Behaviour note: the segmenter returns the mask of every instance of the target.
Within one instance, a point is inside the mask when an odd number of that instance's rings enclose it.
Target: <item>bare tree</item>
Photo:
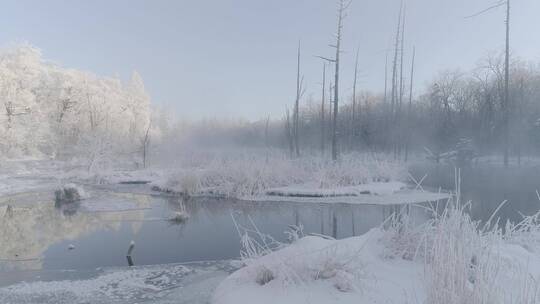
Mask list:
[[[397,109],[396,118],[396,126],[399,133],[396,141],[397,155],[399,159],[401,156],[401,152],[403,135],[402,120],[402,111],[404,91],[405,86],[404,81],[403,73],[404,63],[404,43],[405,37],[404,39],[405,29],[405,11],[402,7],[402,18],[401,35],[400,58],[400,62],[399,64],[400,68],[399,91],[399,101]]]
[[[343,0],[339,0],[338,5],[338,15],[336,37],[336,45],[329,45],[335,49],[335,57],[332,59],[318,56],[321,58],[334,63],[335,67],[334,84],[333,116],[332,123],[332,159],[335,161],[338,157],[338,135],[337,124],[339,104],[339,80],[340,58],[342,38],[343,21],[346,16],[346,11],[350,4],[351,4],[352,0],[347,3]]]
[[[508,167],[509,149],[509,118],[510,114],[509,95],[509,64],[510,56],[509,52],[510,36],[509,38],[510,30],[510,0],[506,0],[506,36],[505,59],[505,79],[504,92],[505,90],[504,99],[504,163],[505,167]]]
[[[301,98],[303,94],[303,77],[301,80],[300,70],[301,50],[300,41],[298,42],[297,57],[297,64],[296,87],[296,94],[294,110],[293,117],[293,126],[294,144],[294,148],[296,156],[298,157],[300,156],[299,141],[299,103]]]
[[[411,137],[412,128],[411,121],[412,119],[411,114],[412,110],[413,88],[414,71],[415,57],[415,47],[413,47],[412,60],[411,66],[410,81],[409,96],[409,100],[407,114],[407,139],[405,147],[405,161],[407,161],[408,160],[409,148]]]
[[[66,113],[75,106],[76,102],[73,97],[73,87],[70,86],[65,89],[66,93],[66,96],[60,99],[60,112],[57,121],[59,123],[61,123]]]
[[[392,70],[392,77],[391,100],[391,110],[390,108],[391,123],[392,145],[394,152],[394,158],[398,157],[397,156],[397,133],[396,135],[397,128],[396,123],[397,103],[399,102],[398,93],[398,66],[399,44],[401,32],[401,23],[402,19],[403,1],[401,4],[398,17],[398,21],[395,39],[394,50],[394,54]]]
[[[383,102],[384,106],[384,110],[387,111],[388,107],[388,55],[388,50],[385,55],[385,67],[384,78],[385,76],[384,83],[384,98]],[[389,118],[386,114],[383,118],[384,120],[383,128],[385,132],[388,132],[389,128]],[[383,146],[387,146],[389,140],[385,137],[383,142]]]
[[[325,145],[325,131],[326,133],[325,126],[325,104],[326,100],[325,95],[326,87],[326,63],[323,63],[322,83],[322,87],[321,108],[321,154],[324,155]]]
[[[519,81],[519,103],[517,109],[518,120],[513,120],[518,123],[519,127],[517,131],[518,137],[516,150],[517,154],[518,161],[518,165],[521,165],[522,147],[522,142],[524,139],[523,132],[524,134],[524,122],[523,124],[524,118],[523,111],[525,100],[525,95],[524,80],[522,75]]]
[[[147,160],[149,143],[150,139],[149,132],[151,128],[152,124],[152,119],[150,119],[147,126],[145,133],[142,140],[142,152],[143,164],[143,168],[146,168],[147,164]]]
[[[385,60],[385,70],[384,91],[384,104],[387,104],[387,91],[388,69],[388,53],[386,53]]]
[[[331,126],[333,123],[333,94],[334,86],[332,82],[333,81],[330,81],[328,89],[328,113],[328,117],[329,123],[328,121],[328,126]],[[327,131],[330,132],[332,131],[331,129]],[[329,138],[331,134],[329,132],[329,134]]]
[[[294,154],[294,140],[293,136],[294,136],[291,124],[290,117],[289,109],[287,107],[285,117],[285,128],[286,138],[288,145],[291,158]]]
[[[7,118],[7,128],[8,130],[12,128],[12,125],[13,117],[28,114],[30,113],[30,107],[26,107],[16,106],[12,101],[8,101],[4,103],[5,111]]]
[[[509,160],[509,124],[510,112],[509,83],[510,45],[510,0],[501,1],[479,12],[472,15],[465,17],[470,18],[475,17],[502,6],[506,6],[505,33],[505,60],[504,83],[503,111],[503,127],[504,155],[504,166],[508,168]]]
[[[352,116],[351,120],[349,138],[349,145],[352,149],[352,145],[354,140],[356,129],[356,91],[357,85],[358,71],[359,49],[358,47],[356,54],[355,60],[355,64],[353,82],[352,108],[351,115]],[[359,103],[358,106],[359,113],[361,113],[360,111],[361,107],[361,103]]]
[[[266,159],[266,163],[268,163],[269,159],[269,130],[270,116],[267,116],[266,120],[265,121],[264,140],[265,140]]]

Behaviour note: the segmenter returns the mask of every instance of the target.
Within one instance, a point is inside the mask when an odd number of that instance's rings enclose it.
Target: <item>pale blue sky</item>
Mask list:
[[[126,80],[135,68],[142,76],[155,103],[167,105],[181,116],[194,119],[204,117],[240,117],[255,119],[271,114],[276,117],[282,114],[286,105],[292,103],[295,89],[295,62],[297,39],[302,39],[304,57],[303,66],[308,93],[318,99],[321,63],[314,55],[332,55],[332,50],[326,46],[331,42],[335,24],[335,0],[255,0],[173,1],[159,0],[151,1],[105,0],[83,1],[52,0],[38,1],[3,1],[0,10],[0,44],[9,44],[15,41],[26,41],[42,49],[44,56],[65,66],[91,71],[103,75],[119,75]],[[419,88],[438,71],[447,68],[469,69],[482,57],[494,50],[502,49],[504,42],[504,10],[498,9],[471,20],[462,18],[497,2],[488,0],[407,0],[406,54],[408,63],[413,43],[417,49]],[[360,47],[361,88],[383,89],[385,49],[389,47],[394,33],[399,0],[354,0],[345,24],[342,94],[350,95],[355,48]],[[513,0],[512,52],[516,55],[532,60],[540,60],[540,0]]]

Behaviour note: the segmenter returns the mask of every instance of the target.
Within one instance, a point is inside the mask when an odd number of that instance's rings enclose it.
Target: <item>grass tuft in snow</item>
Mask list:
[[[268,155],[251,151],[243,153],[203,153],[197,154],[180,162],[181,168],[157,185],[161,189],[191,195],[206,195],[245,198],[264,194],[266,190],[272,188],[311,183],[322,190],[337,187],[361,185],[372,182],[385,182],[404,179],[406,175],[405,169],[398,163],[370,154],[345,154],[337,163],[318,156],[305,156],[295,159],[291,159],[284,153],[277,151]]]
[[[434,206],[427,208],[433,215],[432,219],[419,226],[413,226],[404,216],[394,216],[386,232],[386,246],[393,257],[397,257],[423,263],[425,270],[425,281],[427,293],[427,302],[435,304],[470,304],[536,303],[540,302],[540,251],[537,250],[540,243],[540,212],[531,216],[525,216],[521,222],[516,224],[508,222],[504,227],[499,224],[496,213],[507,201],[502,202],[488,221],[484,223],[472,219],[470,215],[471,202],[462,203],[460,199],[459,180],[457,180],[456,195],[441,208]]]

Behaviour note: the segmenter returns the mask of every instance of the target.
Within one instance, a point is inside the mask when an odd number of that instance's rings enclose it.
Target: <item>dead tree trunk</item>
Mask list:
[[[326,86],[325,88],[326,82],[326,63],[323,63],[322,84],[321,115],[321,155],[324,155],[325,147],[325,131],[326,133],[325,126],[325,104],[326,100],[325,96]]]
[[[269,116],[266,118],[265,125],[264,137],[265,141],[266,159],[266,163],[268,163],[269,159],[269,128],[270,116]]]
[[[403,121],[402,112],[404,91],[404,87],[405,87],[403,74],[404,60],[404,44],[405,22],[405,13],[403,9],[402,21],[401,34],[400,61],[400,69],[399,92],[399,103],[397,111],[397,118],[396,125],[398,132],[396,144],[397,151],[397,155],[400,160],[401,157],[401,151],[403,143],[402,144],[403,138]]]
[[[385,113],[389,112],[388,111],[388,100],[387,96],[388,90],[388,53],[386,53],[385,60],[385,71],[384,76],[385,74],[384,87],[384,105]],[[383,132],[388,133],[390,129],[389,124],[390,119],[387,114],[383,116],[384,121]],[[382,147],[384,151],[387,148],[388,144],[388,136],[384,136],[384,140],[382,142]]]
[[[327,132],[328,138],[326,139],[330,139],[331,135],[331,127],[333,124],[333,89],[334,87],[332,82],[330,80],[328,91],[328,105],[329,103],[328,118],[329,122],[328,123],[329,129]]]
[[[509,93],[509,61],[510,53],[509,49],[510,41],[510,0],[506,0],[506,39],[505,62],[505,75],[504,96],[505,100],[504,119],[504,166],[508,168],[509,160],[509,118],[510,114]]]
[[[142,143],[143,168],[146,168],[147,164],[148,147],[150,138],[149,136],[149,132],[151,127],[152,121],[150,120],[148,124],[148,126],[145,132]]]
[[[335,62],[334,97],[334,107],[332,129],[332,158],[335,162],[338,158],[338,135],[337,124],[339,104],[339,79],[340,57],[341,48],[342,36],[343,23],[344,13],[348,5],[345,5],[344,0],[340,0],[339,3],[338,14],[338,18],[336,38],[336,45],[334,46],[336,50],[334,62]]]
[[[409,97],[409,101],[407,113],[407,139],[405,147],[405,162],[409,161],[408,160],[410,141],[411,141],[412,127],[411,118],[412,120],[411,113],[412,109],[413,89],[414,68],[415,62],[415,48],[413,47],[412,61],[411,66],[410,80]]]
[[[517,131],[518,135],[517,145],[516,149],[518,165],[521,165],[522,149],[522,142],[524,138],[523,134],[525,130],[523,120],[524,122],[523,109],[525,101],[524,86],[524,81],[522,76],[520,80],[519,90],[519,94],[520,98],[519,97],[518,114],[517,112],[518,117],[515,121],[519,122],[519,127]]]
[[[287,107],[285,117],[285,133],[287,142],[289,149],[290,157],[292,158],[294,154],[294,145],[293,132],[291,124],[290,117],[289,109]]]
[[[301,96],[301,90],[300,67],[300,42],[298,43],[297,58],[297,64],[296,91],[296,95],[294,111],[293,125],[294,141],[294,148],[296,156],[298,157],[300,156],[299,141],[299,104]]]
[[[390,136],[392,139],[392,147],[394,154],[394,158],[397,158],[397,149],[396,145],[397,137],[396,130],[397,132],[396,122],[396,118],[398,98],[398,87],[397,89],[398,81],[398,69],[398,61],[399,45],[401,29],[401,24],[402,8],[403,4],[401,4],[398,17],[398,21],[395,39],[394,52],[393,64],[392,71],[392,77],[391,100],[391,111],[390,109],[391,119]]]
[[[355,133],[357,124],[356,123],[356,91],[357,83],[358,67],[359,53],[359,49],[357,49],[355,61],[354,75],[353,86],[352,107],[352,111],[351,116],[352,116],[349,133],[349,147],[352,148],[354,140],[355,140]],[[360,110],[360,102],[358,105],[358,109]]]

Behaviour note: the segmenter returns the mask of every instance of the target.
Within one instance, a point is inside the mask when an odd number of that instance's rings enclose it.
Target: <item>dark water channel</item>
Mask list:
[[[463,202],[471,201],[471,214],[474,219],[487,221],[503,201],[507,201],[495,215],[503,222],[507,220],[515,222],[520,221],[524,215],[531,215],[540,210],[540,201],[535,191],[540,190],[540,166],[521,166],[513,165],[506,169],[502,165],[490,164],[478,164],[464,167],[459,170],[461,182],[461,196]],[[456,170],[453,165],[445,164],[424,164],[413,165],[410,172],[418,180],[427,175],[421,185],[432,190],[440,188],[451,190],[456,189],[455,177]]]

